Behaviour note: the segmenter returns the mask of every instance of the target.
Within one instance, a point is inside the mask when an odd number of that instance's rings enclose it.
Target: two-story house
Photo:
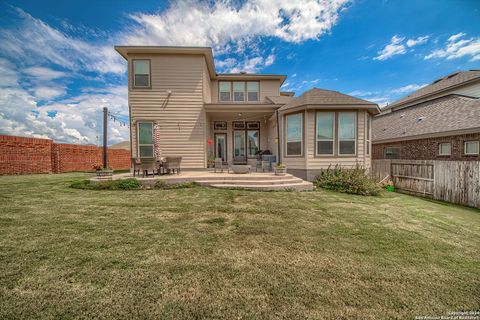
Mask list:
[[[373,159],[438,160],[480,160],[480,70],[470,70],[452,73],[434,81],[430,84],[391,104],[383,109],[380,115],[376,116],[373,121]]]
[[[226,162],[248,163],[255,160],[258,150],[270,150],[280,161],[288,166],[288,171],[300,177],[311,179],[320,169],[337,164],[348,166],[360,165],[368,168],[370,164],[371,116],[380,112],[376,104],[329,90],[313,89],[296,98],[289,92],[282,92],[281,87],[287,76],[279,74],[216,74],[211,47],[201,47],[115,46],[116,50],[128,61],[128,96],[131,127],[131,143],[132,157],[181,156],[183,169],[203,169],[207,167],[209,157],[221,158]],[[280,124],[277,130],[277,118]]]

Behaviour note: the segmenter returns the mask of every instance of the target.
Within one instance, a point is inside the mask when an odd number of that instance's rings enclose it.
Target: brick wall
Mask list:
[[[71,144],[57,144],[48,139],[43,139],[19,137],[0,135],[0,174],[17,174],[40,173],[56,173],[76,171],[92,171],[94,165],[102,165],[103,161],[103,149],[95,146],[86,146]],[[109,166],[116,170],[129,169],[131,164],[130,150],[118,149],[108,149],[107,154]]]
[[[48,173],[52,171],[51,152],[53,143],[52,140],[47,139],[29,138],[0,135],[0,174],[33,173]]]
[[[464,141],[480,140],[480,133],[475,133],[471,134],[459,135],[452,136],[432,138],[412,140],[408,140],[388,143],[373,144],[373,148],[372,159],[384,159],[384,147],[400,147],[400,159],[413,160],[476,160],[480,160],[480,156],[478,155],[473,156],[469,155],[464,155]],[[442,156],[438,155],[438,143],[450,142],[452,145],[451,156]]]

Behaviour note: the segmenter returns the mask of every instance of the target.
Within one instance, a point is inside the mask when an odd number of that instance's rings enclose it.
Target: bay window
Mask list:
[[[316,121],[316,155],[334,155],[334,143],[335,121],[335,112],[317,112]]]
[[[138,122],[137,127],[138,135],[137,133],[138,143],[138,154],[140,158],[152,158],[154,154],[153,149],[154,148],[153,143],[153,122]]]
[[[285,117],[286,135],[286,156],[301,156],[303,151],[303,115],[301,112],[296,114],[288,115]]]
[[[338,112],[338,135],[339,139],[338,146],[338,155],[356,155],[356,112]]]

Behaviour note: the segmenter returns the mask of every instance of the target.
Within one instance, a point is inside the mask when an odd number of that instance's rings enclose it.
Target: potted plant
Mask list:
[[[207,160],[208,169],[209,168],[213,168],[215,163],[215,159],[213,155],[210,155]]]
[[[286,165],[280,163],[276,165],[275,164],[274,169],[275,175],[280,176],[284,176],[286,173],[287,169]]]
[[[109,167],[103,169],[101,165],[94,165],[93,167],[96,171],[97,178],[100,179],[112,179],[113,169]]]

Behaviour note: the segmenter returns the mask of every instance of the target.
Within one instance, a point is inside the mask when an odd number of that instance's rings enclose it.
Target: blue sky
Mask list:
[[[313,87],[336,90],[385,105],[440,77],[459,70],[480,69],[480,1],[389,1],[307,0],[303,1],[271,0],[209,2],[199,1],[166,2],[149,0],[137,1],[39,1],[0,1],[0,133],[25,136],[48,137],[60,142],[95,144],[101,140],[101,109],[105,106],[125,122],[128,118],[126,64],[113,49],[113,45],[177,45],[212,46],[218,72],[239,72],[279,73],[289,75],[282,89],[299,94]],[[111,122],[109,134],[111,144],[128,139],[128,127]]]

